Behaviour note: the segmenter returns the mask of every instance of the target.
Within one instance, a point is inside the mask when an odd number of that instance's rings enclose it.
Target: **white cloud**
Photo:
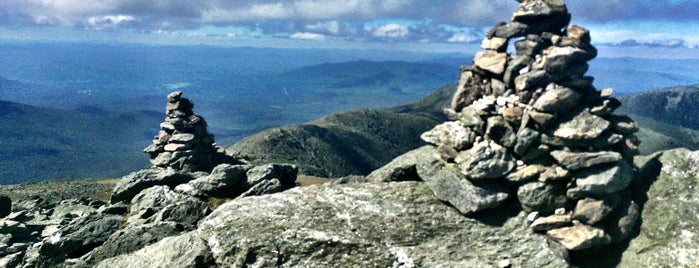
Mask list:
[[[456,34],[446,40],[448,41],[446,42],[455,43],[464,43],[471,42],[476,40],[477,39],[472,36],[468,36],[463,34]]]
[[[319,22],[314,24],[308,25],[305,26],[306,29],[314,31],[324,31],[333,34],[339,34],[340,30],[340,23],[337,21],[329,21],[327,22]]]
[[[324,35],[315,33],[303,32],[298,32],[300,33],[295,33],[290,36],[289,38],[294,39],[307,40],[322,41],[326,39],[326,37]]]
[[[109,28],[116,27],[123,23],[134,21],[137,20],[133,16],[123,15],[107,15],[105,16],[95,16],[87,18],[86,22],[88,27],[96,29]]]
[[[394,39],[400,39],[404,38],[408,36],[410,31],[409,31],[408,27],[400,24],[395,23],[391,23],[386,25],[378,27],[371,32],[374,37]]]

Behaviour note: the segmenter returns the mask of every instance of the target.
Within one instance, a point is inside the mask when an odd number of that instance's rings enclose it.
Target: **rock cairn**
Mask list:
[[[611,96],[613,89],[597,90],[593,85],[593,78],[585,75],[588,68],[587,61],[596,57],[597,51],[590,43],[590,32],[582,27],[569,24],[571,17],[565,4],[559,0],[523,0],[514,13],[509,24],[502,22],[487,32],[482,45],[483,50],[475,55],[472,66],[462,67],[460,81],[450,107],[445,110],[451,121],[439,125],[422,135],[422,139],[435,146],[440,158],[459,171],[461,179],[479,190],[472,192],[499,193],[476,208],[461,212],[468,213],[498,205],[508,196],[516,196],[521,208],[528,213],[532,230],[546,234],[571,250],[587,249],[621,241],[627,238],[638,217],[638,207],[629,197],[627,188],[633,180],[632,157],[638,153],[639,140],[633,135],[639,127],[630,117],[612,113],[622,104]],[[515,56],[507,52],[508,46],[514,40]],[[464,201],[446,198],[453,205]],[[508,188],[505,193],[494,186]]]
[[[194,104],[188,98],[182,98],[182,91],[175,91],[167,96],[166,115],[165,121],[160,124],[160,130],[158,135],[154,137],[153,143],[143,150],[150,155],[151,166],[163,168],[169,167],[187,172],[202,171],[210,172],[212,168],[222,163],[241,164],[234,159],[226,155],[224,149],[215,145],[214,136],[208,133],[207,124],[204,118],[193,113]]]

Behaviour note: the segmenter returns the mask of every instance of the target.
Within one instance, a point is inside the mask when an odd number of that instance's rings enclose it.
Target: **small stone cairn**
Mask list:
[[[507,25],[503,21],[487,32],[481,48],[485,49],[475,55],[472,66],[462,67],[460,81],[450,107],[444,110],[452,121],[446,122],[423,134],[422,139],[436,147],[439,157],[458,169],[464,179],[476,186],[497,184],[508,188],[510,193],[515,193],[521,208],[529,214],[528,221],[534,231],[546,234],[570,250],[580,250],[621,242],[628,237],[639,215],[638,207],[630,198],[627,189],[635,176],[631,158],[638,153],[637,124],[627,116],[612,114],[622,104],[611,96],[613,89],[597,90],[593,85],[593,77],[585,76],[588,66],[586,62],[596,57],[597,51],[591,44],[589,31],[582,27],[569,24],[571,17],[565,4],[559,0],[523,0]],[[514,40],[515,56],[507,52],[508,46]]]
[[[155,168],[165,168],[169,167],[186,172],[204,171],[209,172],[220,163],[241,164],[230,156],[226,155],[224,149],[215,144],[214,136],[208,133],[206,121],[200,116],[193,114],[193,103],[188,99],[182,97],[182,91],[175,91],[167,96],[166,115],[165,121],[160,124],[160,130],[158,135],[154,137],[153,143],[143,150],[149,154],[151,165]]]

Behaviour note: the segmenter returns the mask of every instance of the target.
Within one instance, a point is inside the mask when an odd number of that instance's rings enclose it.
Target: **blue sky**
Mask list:
[[[475,50],[485,31],[501,20],[507,21],[518,4],[515,0],[268,0],[201,0],[195,1],[163,0],[0,0],[0,39],[5,42],[16,41],[36,42],[63,41],[122,43],[240,46],[357,48],[375,48],[450,51]],[[593,42],[608,56],[623,56],[634,51],[655,51],[658,57],[699,57],[699,0],[572,0],[566,1],[574,23],[589,28],[592,32]]]

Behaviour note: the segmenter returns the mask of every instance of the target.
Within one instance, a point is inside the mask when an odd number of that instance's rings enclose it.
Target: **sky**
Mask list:
[[[240,0],[202,0],[192,1],[169,0],[0,0],[0,42],[48,42],[52,41],[186,45],[289,47],[388,49],[460,51],[467,47],[477,47],[486,31],[500,21],[508,21],[518,4],[516,0]],[[568,0],[567,5],[575,23],[591,30],[594,44],[610,56],[621,56],[638,51],[651,51],[659,57],[699,57],[699,0]]]

